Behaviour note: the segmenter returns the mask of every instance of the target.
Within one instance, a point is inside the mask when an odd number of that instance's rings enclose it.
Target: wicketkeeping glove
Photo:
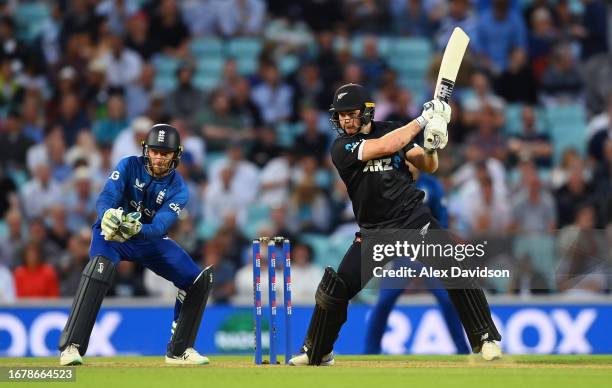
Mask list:
[[[104,237],[106,241],[111,241],[114,235],[116,235],[122,222],[123,214],[123,208],[111,208],[106,210],[101,221],[101,227]]]
[[[139,233],[142,228],[142,223],[139,221],[141,217],[141,212],[132,212],[123,216],[122,222],[119,228],[119,233],[125,240],[129,239],[135,235]]]

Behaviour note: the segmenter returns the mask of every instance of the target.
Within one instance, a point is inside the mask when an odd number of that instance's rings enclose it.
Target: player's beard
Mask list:
[[[152,174],[156,177],[161,177],[167,174],[169,170],[170,163],[171,161],[169,160],[164,162],[164,161],[156,163],[152,161],[151,162],[151,170]]]

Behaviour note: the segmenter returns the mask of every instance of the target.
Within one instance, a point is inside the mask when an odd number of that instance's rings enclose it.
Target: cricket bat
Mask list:
[[[468,35],[460,28],[456,27],[453,31],[446,46],[441,63],[434,93],[434,97],[445,102],[449,101],[454,87],[456,78],[469,41]],[[430,143],[436,143],[437,139],[427,137],[426,141]]]

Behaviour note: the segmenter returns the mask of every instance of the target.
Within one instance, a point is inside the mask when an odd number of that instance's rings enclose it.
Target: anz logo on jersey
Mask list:
[[[389,158],[384,158],[369,160],[363,170],[363,172],[379,172],[388,171],[400,168],[402,159],[400,155],[396,155]]]

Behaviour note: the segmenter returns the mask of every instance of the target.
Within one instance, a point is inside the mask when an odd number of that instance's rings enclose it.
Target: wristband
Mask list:
[[[419,125],[422,130],[426,125],[428,121],[426,118],[421,115],[415,119]]]

